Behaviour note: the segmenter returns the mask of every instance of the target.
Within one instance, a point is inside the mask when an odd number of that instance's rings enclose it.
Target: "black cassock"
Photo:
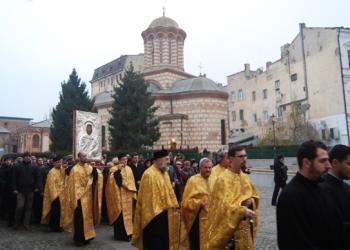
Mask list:
[[[190,246],[190,250],[200,250],[200,239],[199,222],[199,213],[198,213],[192,226],[189,233]]]
[[[85,240],[84,231],[84,224],[83,219],[82,208],[80,198],[78,201],[77,207],[74,212],[74,233],[73,238],[76,245],[80,246],[88,243],[88,242],[93,239],[87,240]],[[93,173],[92,171],[93,176],[92,191],[93,192],[92,199],[92,207],[94,204],[94,193],[98,178],[98,174],[96,168],[93,168]]]
[[[58,196],[51,204],[51,209],[50,213],[49,226],[52,232],[61,232],[63,231],[60,225],[60,210],[61,212],[60,200]]]
[[[114,239],[117,240],[126,241],[130,241],[130,236],[128,236],[126,231],[125,228],[123,218],[123,213],[122,211],[114,224]],[[122,186],[122,181],[121,170],[117,170],[114,174],[114,176],[116,183],[120,189]]]
[[[341,242],[341,249],[350,249],[350,186],[340,179],[338,179],[330,174],[327,174],[324,178],[324,182],[320,185],[322,189],[324,189],[327,194],[334,204],[337,210],[333,212],[337,212],[338,217],[341,221],[340,226],[339,242]]]
[[[143,242],[144,250],[168,250],[169,248],[168,224],[168,214],[167,210],[165,210],[154,218],[151,221],[143,230]]]
[[[283,190],[279,198],[277,205],[277,219],[278,245],[280,250],[311,250],[315,249],[322,250],[333,250],[340,249],[337,238],[339,223],[334,213],[335,207],[328,199],[325,193],[320,187],[318,181],[312,181],[297,173],[295,177],[290,181]]]

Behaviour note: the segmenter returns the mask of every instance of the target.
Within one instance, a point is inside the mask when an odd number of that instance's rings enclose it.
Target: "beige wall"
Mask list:
[[[283,112],[283,116],[276,121],[281,122],[286,122],[286,116],[288,112],[288,104],[295,101],[302,100],[306,97],[301,44],[301,37],[299,33],[291,44],[287,44],[281,48],[281,58],[273,63],[267,63],[265,71],[260,70],[252,71],[248,68],[244,71],[231,75],[227,77],[228,84],[225,89],[230,95],[233,90],[236,94],[236,100],[229,99],[229,113],[230,129],[233,130],[243,128],[246,133],[263,136],[267,129],[271,127],[271,120],[264,119],[263,112],[268,111],[269,118],[273,114],[278,115],[277,109],[281,105],[287,105]],[[344,112],[344,106],[342,85],[339,58],[339,52],[337,40],[337,33],[336,29],[328,28],[304,28],[304,47],[307,73],[308,97],[308,101],[302,102],[312,105],[306,115],[307,119],[311,121],[338,115]],[[243,101],[238,99],[238,93],[239,89],[243,89],[244,95]],[[244,110],[244,121],[240,121],[239,112],[240,108]],[[265,88],[267,91],[267,99],[262,99],[262,93]],[[256,90],[256,101],[252,101],[252,92]],[[236,121],[233,121],[232,112],[236,110]],[[290,80],[293,74],[297,75],[297,81]],[[279,81],[279,89],[275,88],[275,81]],[[254,123],[253,114],[257,115],[257,122]]]

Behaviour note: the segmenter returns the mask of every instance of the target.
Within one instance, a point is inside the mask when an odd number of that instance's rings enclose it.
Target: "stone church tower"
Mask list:
[[[176,21],[164,15],[163,16],[152,21],[148,28],[142,32],[142,36],[144,43],[144,67],[143,71],[145,79],[156,85],[161,89],[167,89],[173,86],[174,81],[190,78],[194,76],[184,72],[184,42],[186,38],[186,32],[180,28]]]

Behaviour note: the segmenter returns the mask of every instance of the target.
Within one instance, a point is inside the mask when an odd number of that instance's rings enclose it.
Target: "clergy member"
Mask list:
[[[114,240],[130,241],[133,229],[133,200],[136,199],[136,189],[135,182],[132,170],[127,164],[127,158],[126,154],[118,154],[119,163],[110,168],[107,182],[106,187],[106,198],[107,210],[110,224],[114,224]]]
[[[139,249],[150,250],[177,250],[179,247],[179,215],[178,211],[179,207],[167,170],[170,162],[168,151],[164,150],[161,150],[154,153],[154,160],[153,165],[148,168],[144,173],[141,180],[137,201],[135,216],[132,244]]]
[[[53,158],[53,167],[48,173],[45,186],[43,201],[43,208],[41,222],[43,224],[49,224],[51,231],[56,232],[62,232],[62,228],[66,203],[65,195],[64,191],[65,179],[65,170],[62,164],[62,156],[57,156]]]
[[[205,249],[207,240],[206,239],[208,215],[208,203],[210,199],[210,195],[212,188],[212,181],[211,177],[212,165],[212,161],[207,158],[202,158],[199,163],[200,173],[191,177],[188,181],[185,187],[183,197],[181,209],[181,216],[180,249],[187,250],[201,250]]]
[[[324,143],[316,141],[305,141],[299,148],[297,154],[297,158],[299,170],[290,182],[284,188],[277,202],[277,227],[278,245],[280,250],[287,250],[298,249],[302,250],[315,249],[323,250],[330,249],[334,250],[339,249],[339,242],[335,234],[340,223],[336,219],[335,213],[337,209],[334,206],[327,198],[324,191],[319,186],[320,179],[331,167],[328,156],[327,148]]]
[[[92,167],[92,165],[87,162],[87,153],[82,151],[78,155],[79,161],[71,170],[68,178],[67,179],[67,187],[66,187],[68,203],[67,210],[67,216],[65,216],[64,229],[70,232],[72,228],[74,232],[74,241],[77,246],[81,246],[86,244],[96,236],[94,225],[99,224],[100,218],[102,196],[103,178],[101,172],[96,168]]]
[[[329,154],[329,160],[331,164],[331,168],[328,172],[324,177],[325,181],[321,183],[321,188],[325,191],[329,198],[329,200],[336,208],[333,212],[338,220],[339,230],[337,234],[338,238],[339,248],[344,249],[350,248],[350,186],[344,181],[350,179],[350,147],[343,145],[339,144],[334,146],[331,150]]]
[[[213,167],[211,174],[211,179],[215,182],[216,180],[219,176],[222,173],[228,168],[229,162],[228,156],[226,150],[219,150],[217,153],[218,160],[217,158],[218,164]]]
[[[235,147],[230,149],[228,153],[229,161],[229,167],[217,179],[212,190],[208,216],[210,219],[208,222],[208,249],[212,250],[233,249],[237,250],[250,249],[254,249],[253,241],[257,228],[257,217],[259,198],[255,188],[248,176],[241,171],[242,167],[246,164],[247,156],[244,147]]]

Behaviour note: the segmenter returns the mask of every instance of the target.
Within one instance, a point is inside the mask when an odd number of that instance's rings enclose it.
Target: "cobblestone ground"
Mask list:
[[[73,245],[72,234],[66,233],[53,233],[49,232],[46,226],[33,226],[31,231],[27,231],[21,230],[15,231],[11,228],[6,227],[5,223],[1,220],[0,225],[0,249],[12,250],[29,250],[33,249],[38,250],[46,250],[51,249],[55,250],[68,249],[75,249],[77,248]],[[255,243],[255,249],[268,250],[272,250],[277,249],[276,242],[275,209],[276,208],[270,206],[271,191],[270,188],[262,187],[258,187],[261,196],[260,211],[260,228],[259,228]],[[113,233],[113,228],[107,225],[101,225],[96,228],[97,237],[88,245],[83,247],[82,249],[98,249],[111,250],[115,249],[128,250],[135,249],[128,243],[114,241],[112,237]]]

